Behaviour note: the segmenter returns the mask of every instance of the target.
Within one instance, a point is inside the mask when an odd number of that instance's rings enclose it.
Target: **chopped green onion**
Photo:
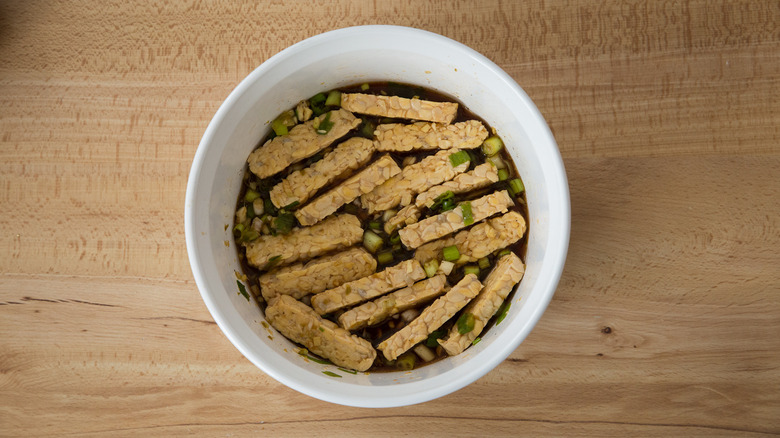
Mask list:
[[[245,194],[244,199],[246,202],[251,203],[255,200],[261,196],[262,195],[258,192],[251,189],[248,189]]]
[[[492,164],[498,169],[503,169],[507,167],[505,162],[499,157],[501,156],[495,155],[497,156],[487,157],[486,161],[491,163]]]
[[[280,262],[281,262],[282,257],[281,255],[277,255],[268,259],[268,261],[264,267],[263,269],[265,270],[269,270]]]
[[[522,193],[525,189],[523,184],[521,180],[519,178],[515,178],[509,182],[509,189],[513,196],[517,196]]]
[[[445,332],[441,330],[436,330],[432,332],[431,332],[425,342],[425,345],[432,348],[436,347],[440,344],[436,341],[441,338],[445,335]]]
[[[330,117],[331,113],[329,111],[322,120],[320,120],[319,124],[316,128],[316,132],[320,135],[324,135],[328,133],[332,128],[335,123],[330,121]]]
[[[466,275],[473,274],[478,276],[480,272],[480,268],[478,266],[474,265],[468,265],[464,267],[464,275]]]
[[[499,169],[497,173],[498,173],[498,175],[499,181],[503,181],[508,179],[509,177],[509,172],[505,169]]]
[[[370,221],[369,224],[369,228],[373,229],[374,230],[381,230],[382,228],[382,223],[379,221]]]
[[[497,325],[504,320],[506,316],[511,305],[511,302],[505,302],[500,309],[498,315],[496,322],[496,326]]]
[[[449,160],[452,166],[452,167],[456,167],[471,160],[471,158],[466,151],[461,151],[454,153],[449,156]]]
[[[301,348],[296,352],[300,355],[316,363],[326,365],[333,365],[330,361],[313,356],[307,353],[309,352],[305,348]]]
[[[326,99],[325,104],[327,106],[340,106],[341,102],[341,92],[334,90],[329,93]]]
[[[497,256],[499,258],[509,254],[511,254],[511,250],[507,249],[504,249],[500,251]]]
[[[338,374],[334,373],[330,371],[322,371],[322,373],[331,377],[336,377],[341,378],[342,376]]]
[[[377,260],[380,265],[384,265],[389,263],[393,261],[394,259],[393,253],[392,250],[386,250],[388,251],[383,251],[377,254]]]
[[[475,345],[481,341],[481,339],[482,338],[478,337],[476,338],[472,341],[471,345]]]
[[[434,203],[430,207],[431,211],[438,211],[436,210],[447,211],[453,209],[455,205],[454,200],[454,193],[448,190],[440,195],[434,199]]]
[[[460,204],[463,217],[463,221],[466,226],[473,224],[474,220],[471,206],[471,202],[464,202]]]
[[[397,214],[397,211],[393,209],[391,209],[385,211],[382,216],[382,220],[383,222],[387,222],[389,220]]]
[[[361,88],[362,91],[365,91],[369,89],[369,84],[367,83],[363,83],[365,84],[362,84],[360,88]]]
[[[413,348],[414,353],[416,353],[419,358],[423,360],[423,362],[429,362],[435,359],[436,357],[435,353],[429,348],[423,344],[419,344]]]
[[[389,241],[392,245],[400,244],[401,240],[400,239],[400,235],[396,232],[395,232],[390,236]]]
[[[355,370],[348,369],[340,367],[337,367],[339,370],[350,374],[356,375],[357,373],[357,371]]]
[[[284,212],[279,215],[274,221],[273,225],[277,232],[283,234],[287,234],[291,231],[293,226],[295,222],[295,218],[292,213]]]
[[[326,111],[325,108],[325,103],[328,97],[323,93],[319,93],[310,99],[309,98],[309,103],[314,115],[318,116],[322,114]]]
[[[277,119],[275,119],[271,124],[271,128],[272,128],[276,136],[280,136],[287,135],[288,133],[288,129],[287,125],[285,125],[283,120]]]
[[[365,230],[363,238],[363,244],[366,249],[371,253],[375,253],[383,247],[384,243],[382,238],[371,230]]]
[[[244,296],[247,301],[250,301],[250,299],[249,295],[246,290],[245,286],[239,281],[237,279],[238,290],[239,288],[239,293]]]
[[[360,129],[360,135],[369,139],[373,139],[374,135],[375,128],[375,124],[371,121],[367,119],[363,119],[362,125]]]
[[[276,207],[270,199],[264,199],[264,212],[272,216],[276,215],[278,213],[278,209]]]
[[[246,215],[247,219],[251,220],[255,218],[256,216],[254,208],[253,203],[249,203],[245,205],[246,209]]]
[[[455,266],[453,262],[447,261],[445,260],[440,263],[439,268],[445,275],[449,275],[452,271],[454,267]]]
[[[283,207],[282,208],[282,209],[287,210],[294,208],[300,204],[300,202],[296,200],[289,204]]]
[[[240,224],[235,225],[233,229],[233,234],[235,239],[239,239],[242,235],[245,228],[244,224],[238,223]]]
[[[474,329],[475,323],[475,318],[473,314],[466,312],[461,315],[457,321],[458,333],[462,335],[466,334],[470,332]]]
[[[433,277],[436,273],[439,267],[439,263],[438,260],[434,258],[428,261],[424,264],[424,270],[428,278]]]
[[[249,228],[245,230],[244,231],[241,236],[241,241],[244,242],[250,242],[255,240],[259,237],[259,233],[255,230],[253,228]]]
[[[414,369],[416,361],[416,355],[410,352],[406,352],[396,359],[396,366],[402,370],[408,371]]]
[[[449,261],[452,262],[456,261],[460,258],[460,254],[458,249],[457,246],[453,245],[451,246],[445,247],[443,250],[443,257],[445,261]]]
[[[483,153],[487,156],[492,156],[498,153],[503,147],[503,143],[501,139],[497,136],[491,136],[484,141],[482,145],[482,149]]]
[[[480,269],[486,269],[490,267],[490,261],[487,257],[483,257],[478,260],[478,264]]]

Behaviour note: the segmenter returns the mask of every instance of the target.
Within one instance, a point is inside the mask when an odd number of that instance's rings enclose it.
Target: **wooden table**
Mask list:
[[[216,0],[163,2],[1,2],[0,11],[0,436],[177,436],[181,435],[356,436],[377,435],[538,436],[755,436],[780,434],[780,63],[780,4],[776,1],[495,1],[444,3],[432,1],[234,2]],[[379,22],[428,29],[460,41],[491,57],[523,86],[549,122],[565,159],[572,195],[572,237],[567,264],[555,298],[533,333],[508,359],[479,381],[449,396],[417,406],[385,410],[341,407],[309,398],[279,384],[250,364],[218,329],[199,296],[188,264],[182,223],[186,179],[200,137],[219,104],[244,76],[274,53],[299,40],[337,27]]]

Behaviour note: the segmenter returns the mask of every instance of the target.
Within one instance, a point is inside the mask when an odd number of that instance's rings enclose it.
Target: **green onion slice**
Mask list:
[[[335,377],[339,378],[343,377],[341,375],[334,373],[330,371],[322,371],[322,373],[331,377]]]
[[[498,153],[503,147],[503,143],[501,139],[497,136],[491,136],[484,141],[482,145],[482,149],[483,153],[487,156],[492,156]]]
[[[445,332],[441,330],[436,330],[432,332],[431,332],[425,342],[426,347],[434,348],[438,346],[439,345],[437,341],[438,339],[442,338],[445,334]]]
[[[467,312],[462,314],[459,318],[457,322],[458,333],[462,335],[470,332],[474,329],[475,323],[475,319],[473,314]]]
[[[391,250],[386,250],[388,251],[383,251],[377,254],[377,260],[379,264],[384,265],[389,263],[393,261],[394,260],[393,251]]]
[[[282,234],[288,234],[292,229],[295,222],[295,218],[293,214],[288,212],[282,212],[274,221],[274,227],[276,231]]]
[[[504,181],[508,179],[509,178],[509,174],[507,170],[508,169],[499,169],[497,173],[498,175],[499,181]]]
[[[245,194],[244,199],[246,202],[251,203],[255,200],[261,196],[262,195],[258,192],[254,190],[250,189],[248,189]]]
[[[472,212],[471,203],[469,202],[464,202],[460,204],[463,217],[464,225],[470,225],[474,223],[474,220]]]
[[[478,260],[478,264],[480,269],[486,269],[490,267],[490,261],[487,257],[483,257]]]
[[[249,295],[246,290],[245,286],[239,281],[237,279],[238,290],[239,288],[239,293],[244,296],[247,301],[250,301],[250,299]]]
[[[478,266],[474,265],[468,265],[464,267],[464,275],[466,275],[473,274],[478,276],[480,272],[480,268]]]
[[[505,318],[511,305],[511,302],[505,302],[501,307],[498,313],[498,316],[496,321],[496,325],[500,324]]]
[[[331,113],[329,111],[321,121],[320,119],[319,125],[316,129],[317,134],[321,135],[325,135],[331,130],[335,123],[330,121],[330,117]]]
[[[513,196],[517,196],[522,193],[525,189],[523,184],[521,180],[519,178],[515,178],[509,182],[509,189]]]
[[[462,164],[467,162],[471,159],[469,155],[466,151],[461,151],[454,153],[449,156],[449,160],[452,166],[452,167],[456,167]]]
[[[329,93],[326,99],[325,104],[327,106],[340,106],[341,102],[341,92],[334,90]]]
[[[439,264],[438,260],[434,258],[428,261],[424,264],[424,270],[426,274],[427,277],[430,278],[434,276],[438,270],[439,266]]]
[[[443,256],[444,260],[452,262],[456,261],[460,258],[460,254],[458,249],[456,245],[452,245],[452,246],[445,247],[443,250]]]

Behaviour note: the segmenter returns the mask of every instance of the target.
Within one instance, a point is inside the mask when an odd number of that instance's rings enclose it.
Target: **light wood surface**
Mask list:
[[[492,1],[447,3],[434,1],[275,1],[239,2],[191,0],[166,2],[0,1],[0,427],[1,436],[243,436],[440,436],[764,436],[780,434],[780,22],[780,1]],[[462,42],[487,55],[519,82],[547,118],[565,159],[572,195],[572,238],[567,263],[558,291],[538,326],[511,357],[473,385],[435,401],[398,409],[357,409],[328,404],[287,389],[251,365],[220,332],[200,299],[188,263],[182,225],[186,179],[199,139],[220,103],[245,75],[273,54],[304,38],[341,26],[378,23],[407,25],[437,32]]]

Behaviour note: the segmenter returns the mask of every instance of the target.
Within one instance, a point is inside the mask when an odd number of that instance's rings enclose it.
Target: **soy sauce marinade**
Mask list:
[[[376,125],[388,123],[410,123],[410,120],[382,118],[355,113],[362,121],[358,127],[329,147],[309,158],[290,166],[279,174],[263,179],[257,177],[245,167],[243,181],[237,202],[236,211],[247,206],[250,214],[254,211],[246,197],[247,192],[259,193],[262,200],[268,230],[272,233],[289,231],[289,226],[300,226],[290,213],[300,206],[291,206],[286,209],[278,209],[270,202],[269,191],[292,172],[309,166],[322,158],[339,144],[353,137],[374,138],[373,133]],[[456,99],[424,87],[390,82],[377,82],[365,84],[358,84],[338,89],[341,93],[358,93],[395,96],[441,102],[458,102],[458,111],[453,123],[477,119],[486,127],[490,135],[495,135],[493,129],[482,119],[470,111]],[[391,262],[377,263],[377,272],[413,257],[414,251],[405,249],[402,244],[389,242],[390,237],[381,229],[372,228],[371,223],[382,217],[382,212],[371,215],[360,207],[359,199],[355,202],[342,206],[335,214],[348,213],[359,217],[363,230],[370,230],[383,238],[386,248],[393,248]],[[498,154],[507,167],[508,178],[484,188],[454,196],[455,204],[465,199],[473,199],[497,190],[507,189],[509,181],[520,177],[505,147]],[[403,327],[405,323],[397,314],[379,325],[359,330],[354,333],[370,341],[374,347]],[[266,304],[260,294],[258,279],[262,272],[247,263],[244,245],[237,245],[238,257],[250,289],[264,312]],[[388,362],[380,352],[369,371],[374,372],[408,369],[408,363],[400,360]],[[439,150],[402,153],[389,153],[399,166],[413,158],[415,163]],[[527,232],[518,242],[507,247],[525,262]],[[528,215],[525,191],[516,197],[513,209],[521,213],[528,223]],[[468,150],[471,160],[469,171],[486,161],[480,148]],[[337,109],[339,105],[327,106],[323,99],[325,92],[309,100],[318,102],[312,108],[323,112]],[[335,181],[319,190],[310,200],[328,191],[359,170],[342,175]],[[456,268],[447,277],[448,283],[453,286],[464,277],[463,268]],[[435,341],[427,345],[436,351],[436,359],[429,362],[417,361],[417,367],[434,362],[447,356],[440,347],[435,348]],[[446,334],[457,319],[458,314],[436,331]],[[500,315],[500,310],[485,326],[481,336],[492,326]],[[491,269],[481,269],[478,278],[483,282]],[[260,142],[259,147],[277,135],[272,131]],[[369,163],[387,153],[375,151]],[[234,235],[237,241],[242,238],[241,232],[234,227]],[[491,267],[495,265],[495,254],[488,256]],[[511,302],[514,292],[506,298],[504,306]],[[338,315],[324,315],[335,322]],[[276,231],[275,226],[281,216],[280,229]],[[420,220],[432,213],[426,210]]]

